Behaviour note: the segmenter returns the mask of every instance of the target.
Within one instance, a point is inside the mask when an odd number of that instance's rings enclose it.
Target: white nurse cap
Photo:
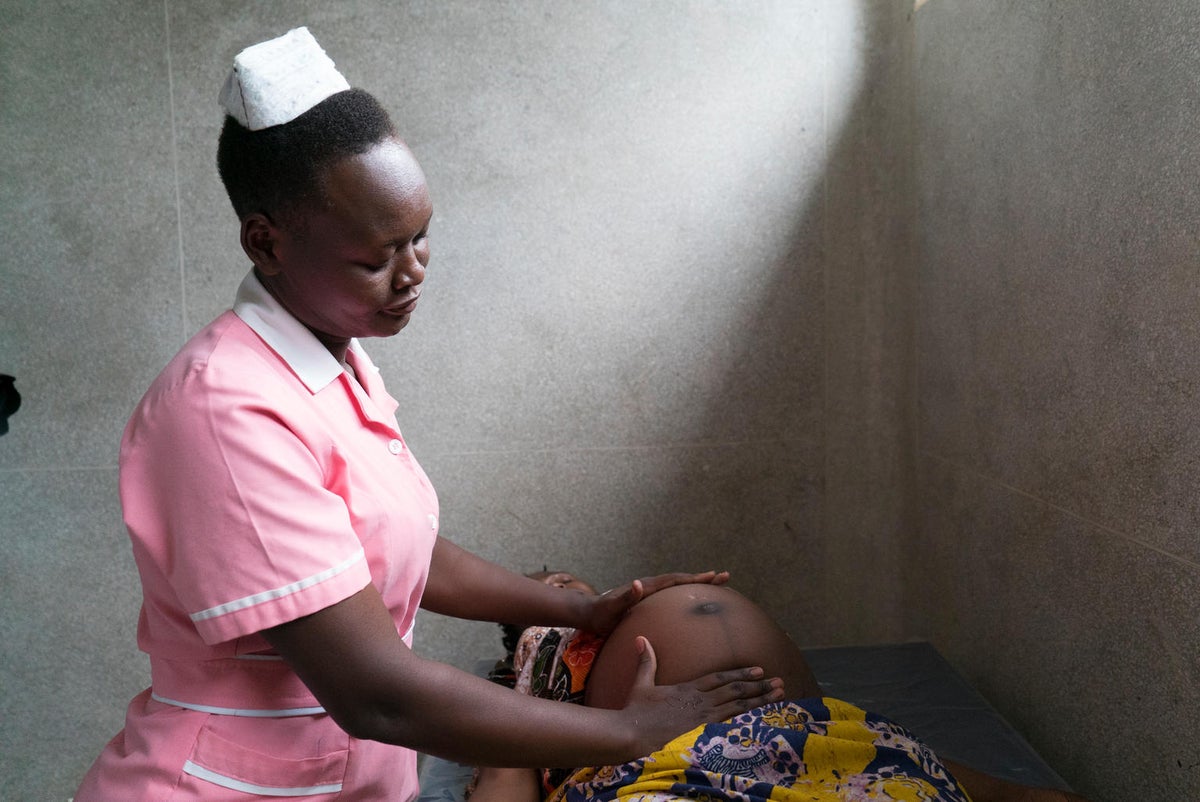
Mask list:
[[[234,59],[234,65],[220,93],[219,102],[226,112],[249,130],[256,131],[289,122],[332,95],[351,87],[306,27],[299,27],[280,37],[253,45],[241,51]]]

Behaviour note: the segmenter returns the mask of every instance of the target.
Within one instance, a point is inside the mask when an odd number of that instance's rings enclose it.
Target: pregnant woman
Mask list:
[[[665,589],[637,604],[603,643],[583,633],[534,627],[525,631],[517,647],[515,668],[519,689],[557,698],[574,697],[595,708],[620,709],[632,689],[654,672],[658,682],[674,683],[739,665],[760,665],[768,675],[783,677],[787,699],[757,707],[718,723],[697,727],[643,758],[617,765],[538,774],[527,770],[481,769],[470,802],[573,802],[585,800],[635,799],[644,802],[683,799],[819,802],[892,799],[949,802],[1067,802],[1083,798],[1066,792],[1019,786],[940,758],[902,726],[840,700],[824,697],[799,648],[763,609],[727,586],[689,585]],[[561,640],[553,656],[541,645]],[[558,573],[551,584],[567,585]]]

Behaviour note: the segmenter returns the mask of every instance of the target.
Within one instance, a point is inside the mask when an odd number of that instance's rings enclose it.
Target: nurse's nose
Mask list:
[[[422,259],[419,249],[410,244],[404,248],[402,253],[397,255],[396,264],[393,275],[393,281],[394,289],[399,290],[412,286],[418,286],[424,281],[426,266],[428,258]]]

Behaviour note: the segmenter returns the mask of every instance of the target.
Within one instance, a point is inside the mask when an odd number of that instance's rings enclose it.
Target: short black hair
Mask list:
[[[349,89],[331,96],[290,122],[257,131],[249,130],[232,117],[227,116],[218,141],[217,167],[235,212],[240,220],[255,212],[281,218],[322,200],[320,181],[323,170],[340,159],[363,153],[387,138],[396,136],[396,130],[387,112],[371,94],[359,89]]]

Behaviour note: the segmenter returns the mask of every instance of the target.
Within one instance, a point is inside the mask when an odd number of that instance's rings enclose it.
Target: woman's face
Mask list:
[[[397,139],[387,139],[365,153],[340,160],[328,168],[323,177],[323,201],[294,216],[296,221],[277,226],[273,243],[273,256],[266,265],[257,264],[265,286],[289,312],[308,327],[340,360],[351,337],[385,337],[395,335],[406,326],[416,306],[430,256],[428,231],[432,210],[424,175],[407,147]]]
[[[591,595],[596,595],[596,591],[589,583],[576,577],[568,572],[558,571],[542,571],[530,574],[529,576],[553,587],[572,590]]]

